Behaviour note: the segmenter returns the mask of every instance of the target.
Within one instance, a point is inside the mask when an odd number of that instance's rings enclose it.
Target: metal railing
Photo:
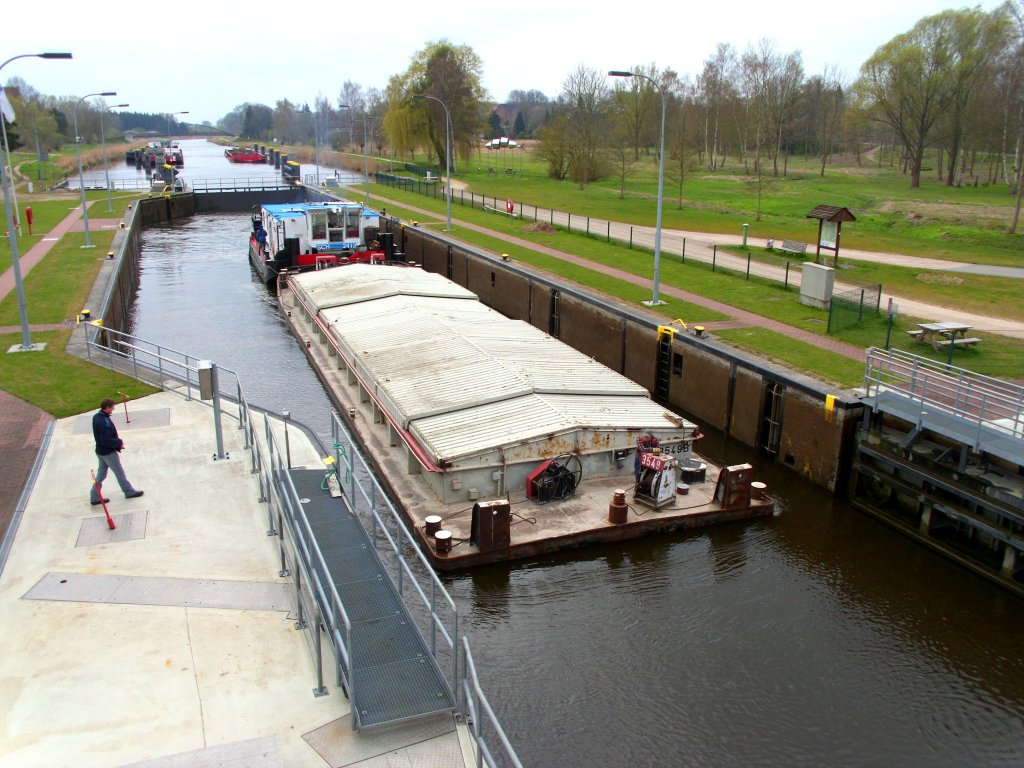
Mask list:
[[[342,426],[339,416],[334,413],[331,426],[335,466],[339,468],[339,483],[347,480],[347,494],[342,497],[347,509],[368,522],[370,538],[390,569],[389,575],[403,601],[410,607],[405,592],[411,589],[419,600],[419,610],[414,613],[414,619],[427,625],[419,627],[422,635],[429,639],[431,651],[438,662],[445,661],[448,668],[449,684],[452,691],[458,691],[459,670],[456,643],[458,632],[458,618],[456,605],[410,533],[394,504],[390,500],[363,456]],[[452,628],[445,627],[446,620],[439,612],[444,609]],[[442,640],[443,646],[438,649],[438,639]],[[340,475],[341,468],[345,470],[344,479]]]
[[[523,220],[546,223],[554,227],[608,242],[614,241],[633,249],[653,250],[654,228],[640,226],[513,201],[513,213],[508,213],[508,200],[494,195],[481,195],[468,190],[453,190],[452,203],[504,216],[509,215]],[[713,242],[693,239],[668,231],[663,233],[662,258],[673,259],[679,262],[710,266],[711,270],[743,275],[749,280],[752,276],[776,283],[781,283],[784,290],[801,286],[803,262],[789,260],[777,263],[768,263],[754,259],[750,249],[744,254],[731,252]],[[419,194],[438,200],[445,200],[446,187],[435,179],[427,180],[412,176],[380,172],[373,175],[376,182],[381,185]]]
[[[347,486],[342,502],[362,520],[370,519],[369,535],[382,559],[391,569],[388,575],[440,667],[449,669],[450,687],[475,743],[477,766],[521,765],[481,687],[465,636],[457,646],[458,614],[455,603],[420,550],[356,444],[345,431],[337,414],[332,415],[333,454],[339,482]],[[321,625],[334,649],[336,681],[353,697],[352,622],[332,580],[288,469],[288,447],[281,448],[268,416],[264,411],[262,430],[256,427],[257,409],[248,402],[236,372],[218,366],[214,380],[219,394],[236,403],[238,424],[259,488],[259,502],[267,504],[267,535],[276,537],[280,560],[279,576],[293,576],[297,627],[303,629],[317,672],[317,694],[326,693],[322,676]],[[168,390],[180,392],[189,401],[200,391],[200,358],[94,323],[83,323],[87,359]],[[405,597],[410,590],[418,601],[411,603]]]
[[[203,178],[191,179],[189,183],[192,191],[198,193],[227,192],[241,192],[279,190],[292,188],[294,184],[278,176],[260,176],[258,177],[221,178]]]
[[[1024,387],[1010,382],[982,375],[963,368],[938,363],[928,358],[896,350],[885,350],[872,347],[867,352],[864,385],[867,400],[876,399],[881,392],[894,392],[916,404],[918,411],[921,416],[930,409],[942,411],[980,427],[988,427],[1016,438],[1024,439]]]

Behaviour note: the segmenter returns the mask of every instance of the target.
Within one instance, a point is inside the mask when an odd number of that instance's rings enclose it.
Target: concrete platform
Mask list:
[[[146,495],[126,500],[111,477],[104,488],[117,529],[109,530],[102,508],[89,505],[90,469],[94,468],[93,440],[81,416],[57,421],[0,578],[0,622],[5,628],[0,641],[0,768],[39,768],[73,764],[82,768],[245,766],[249,768],[418,765],[456,768],[466,764],[460,731],[451,715],[362,733],[352,732],[347,698],[331,685],[328,697],[313,696],[316,677],[306,640],[290,615],[289,580],[278,577],[277,549],[266,534],[267,519],[236,421],[224,420],[225,459],[217,460],[211,407],[170,392],[129,403],[130,425],[118,405],[115,422],[126,445],[122,458],[128,477]],[[289,432],[293,465],[323,466],[315,448],[295,429]]]

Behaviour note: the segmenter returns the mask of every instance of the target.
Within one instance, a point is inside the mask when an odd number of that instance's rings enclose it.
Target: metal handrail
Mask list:
[[[940,410],[977,425],[979,429],[983,426],[1009,433],[1015,437],[1024,438],[1024,387],[957,367],[938,363],[928,358],[897,350],[872,348],[867,350],[864,384],[867,399],[875,399],[881,391],[893,391],[917,404],[922,415],[926,407]]]
[[[286,464],[287,451],[280,448],[265,411],[262,441],[254,419],[257,409],[249,403],[237,373],[229,369],[217,368],[225,377],[219,380],[219,390],[226,399],[238,404],[237,418],[245,449],[250,453],[250,473],[256,475],[259,486],[259,502],[267,504],[268,535],[278,540],[282,577],[292,575],[296,585],[295,604],[297,627],[304,630],[317,672],[317,695],[324,694],[319,626],[323,625],[334,649],[337,680],[354,702],[352,660],[349,651],[352,645],[352,623],[328,571]],[[396,571],[388,575],[404,603],[406,584],[414,589],[429,616],[431,653],[440,667],[439,653],[449,653],[452,669],[450,688],[468,725],[476,747],[477,765],[497,766],[487,733],[497,734],[504,757],[501,764],[522,765],[483,692],[465,635],[457,646],[458,614],[456,605],[376,479],[368,462],[350,438],[342,455],[340,438],[346,434],[336,413],[331,416],[336,466],[345,466],[349,476],[348,496],[341,497],[352,513],[361,498],[372,520],[372,541],[382,537],[397,560]],[[198,389],[199,357],[94,323],[83,323],[87,360],[124,372],[168,390],[167,381],[182,381],[186,400],[193,399],[193,388]],[[317,616],[307,621],[303,593],[302,579]],[[451,627],[447,627],[440,610],[443,605],[451,614]],[[290,551],[285,545],[285,528],[290,532]],[[443,642],[439,652],[437,645],[438,634]],[[489,732],[481,728],[486,717]]]
[[[288,189],[292,187],[290,183],[279,176],[261,176],[257,177],[219,178],[203,178],[190,180],[191,191],[198,193],[234,191],[258,191]]]
[[[429,633],[432,654],[439,663],[436,639],[439,630],[452,660],[450,675],[450,687],[453,692],[457,690],[458,670],[458,653],[455,645],[458,634],[458,611],[454,601],[410,533],[396,508],[387,496],[361,452],[355,450],[352,440],[347,440],[347,450],[341,452],[342,436],[346,434],[338,414],[333,412],[331,429],[334,451],[335,467],[345,467],[349,478],[349,487],[346,502],[356,515],[361,501],[371,518],[370,538],[376,543],[381,535],[387,545],[387,550],[396,558],[395,573],[389,575],[400,597],[405,601],[405,584],[409,584],[419,596],[421,607],[429,611],[430,621]],[[451,618],[451,630],[446,627],[438,612],[440,600],[447,605]],[[430,593],[429,597],[419,581],[424,576],[429,579]],[[410,563],[406,553],[411,553],[420,568],[414,569]],[[381,506],[388,520],[380,515]],[[389,526],[398,534],[393,537]],[[359,477],[365,478],[365,488]]]

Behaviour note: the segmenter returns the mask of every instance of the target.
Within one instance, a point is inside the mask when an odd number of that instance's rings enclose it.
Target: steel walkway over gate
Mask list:
[[[339,661],[348,680],[354,725],[359,729],[454,710],[454,696],[386,570],[385,565],[361,522],[343,503],[321,487],[325,471],[293,469],[289,472],[317,547],[350,623],[350,639],[347,658]]]

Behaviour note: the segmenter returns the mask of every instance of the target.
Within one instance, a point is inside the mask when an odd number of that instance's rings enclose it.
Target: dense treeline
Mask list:
[[[1002,183],[1015,195],[1016,211],[1011,231],[1017,228],[1021,193],[1021,160],[1024,155],[1024,0],[1010,0],[990,13],[971,7],[928,16],[878,48],[853,77],[833,66],[807,74],[799,51],[781,51],[765,39],[741,51],[721,42],[693,77],[653,64],[637,65],[623,78],[582,66],[567,75],[555,99],[535,90],[514,90],[502,105],[489,101],[482,85],[482,63],[472,48],[435,40],[414,55],[406,71],[392,76],[383,91],[344,81],[334,101],[320,95],[311,106],[282,98],[272,106],[254,103],[239,104],[218,123],[220,128],[243,139],[295,143],[404,156],[426,151],[431,162],[457,167],[484,139],[502,136],[533,139],[551,177],[585,184],[614,177],[622,193],[640,158],[657,158],[664,112],[666,176],[679,206],[683,203],[686,178],[696,173],[734,172],[756,180],[785,175],[792,155],[817,158],[822,176],[839,155],[845,163],[860,164],[880,149],[919,186],[927,154],[937,158],[937,171],[946,185]],[[183,126],[167,115],[115,114],[102,99],[46,98],[18,80],[12,95],[19,117],[12,129],[12,147],[36,137],[45,150],[70,140],[77,105],[78,132],[86,141],[97,140],[103,118],[110,133],[130,127],[155,133],[181,132]]]
[[[16,115],[16,120],[6,128],[9,146],[11,150],[25,149],[49,152],[75,141],[75,125],[84,144],[99,143],[102,138],[111,139],[128,131],[162,137],[169,134],[180,135],[191,131],[190,125],[178,121],[174,115],[141,113],[124,110],[116,97],[94,97],[83,99],[73,96],[56,97],[42,94],[20,78],[14,78],[3,88]]]

